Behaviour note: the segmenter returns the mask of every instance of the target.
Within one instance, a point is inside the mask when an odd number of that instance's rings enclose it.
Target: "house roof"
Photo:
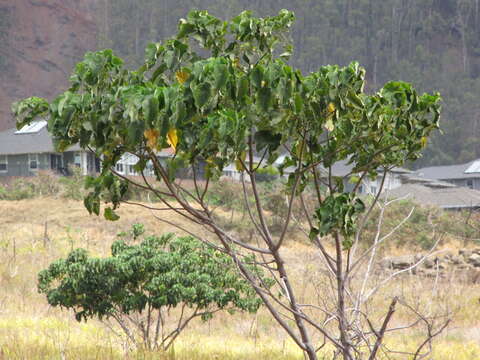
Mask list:
[[[422,168],[417,170],[415,173],[422,177],[433,179],[447,180],[452,179],[480,178],[480,159],[477,159],[464,164],[451,165],[441,166],[434,166]]]
[[[384,192],[383,196],[390,198],[397,198],[404,197],[409,198],[423,205],[432,205],[447,209],[455,209],[480,207],[480,191],[474,190],[467,188],[454,186],[444,187],[435,187],[425,186],[418,184],[405,184],[395,189],[386,191]]]
[[[432,187],[443,188],[449,187],[453,187],[457,186],[451,183],[435,179],[426,178],[419,176],[415,174],[403,174],[401,175],[402,183],[407,184],[419,184],[423,185],[427,187]]]
[[[335,162],[332,166],[332,175],[335,176],[344,177],[350,174],[354,166],[354,164],[348,164],[349,160],[342,160]],[[405,174],[411,173],[413,172],[409,170],[404,168],[399,167],[395,167],[389,171],[392,173]],[[325,172],[328,172],[328,170],[322,167],[321,170]]]
[[[44,153],[57,152],[54,148],[51,135],[48,132],[46,126],[42,126],[41,129],[35,132],[29,132],[23,133],[19,132],[14,128],[8,129],[0,132],[0,155],[9,155],[33,153]],[[74,145],[67,150],[72,151],[76,151],[81,150],[78,145]]]

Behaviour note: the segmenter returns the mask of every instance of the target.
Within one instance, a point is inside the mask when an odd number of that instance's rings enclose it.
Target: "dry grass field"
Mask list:
[[[118,211],[122,218],[116,222],[108,222],[101,217],[89,216],[82,202],[62,199],[44,198],[19,201],[0,201],[0,359],[225,359],[237,360],[242,359],[303,359],[303,357],[262,308],[256,315],[244,314],[220,314],[208,322],[196,321],[186,330],[169,354],[144,354],[126,349],[124,339],[111,332],[106,325],[97,321],[77,323],[71,312],[50,307],[43,296],[38,294],[36,288],[36,274],[52,261],[65,255],[74,248],[84,247],[93,254],[101,256],[108,254],[110,246],[120,231],[128,230],[132,224],[142,222],[150,234],[175,231],[154,218],[149,210],[134,206],[124,206]],[[452,324],[436,341],[431,358],[438,360],[480,360],[480,285],[469,284],[452,277],[441,280],[423,279],[408,275],[400,278],[383,291],[387,294],[397,293],[413,299],[426,308],[449,308],[453,314]],[[290,241],[285,249],[289,265],[295,275],[295,284],[306,302],[315,295],[310,286],[316,275],[311,266],[316,260],[309,245]],[[409,350],[419,334],[406,331],[389,339],[389,346],[404,350]],[[384,312],[388,302],[380,296],[370,307],[380,313]],[[163,211],[159,216],[175,221],[182,221],[172,214]],[[400,312],[396,318],[397,324],[407,321]],[[325,359],[330,359],[330,350],[325,348]],[[184,224],[194,231],[201,231],[188,224]],[[399,355],[398,359],[406,358]]]

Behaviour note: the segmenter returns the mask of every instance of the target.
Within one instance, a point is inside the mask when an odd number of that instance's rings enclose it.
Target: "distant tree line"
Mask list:
[[[8,31],[11,26],[10,15],[10,10],[8,6],[0,4],[0,70],[5,71],[9,69],[9,64],[10,64],[9,60],[8,51]]]
[[[439,90],[444,98],[441,127],[444,134],[439,132],[433,137],[422,158],[414,166],[464,162],[480,157],[479,135],[480,105],[477,98],[480,91],[480,75],[479,0],[260,0],[227,0],[219,2],[212,0],[104,0],[98,3],[99,46],[112,48],[134,66],[143,58],[143,50],[148,42],[163,39],[175,33],[178,18],[185,17],[190,9],[205,9],[217,16],[227,19],[248,8],[261,16],[273,15],[283,8],[294,11],[297,18],[292,34],[295,47],[294,65],[306,71],[313,71],[321,65],[337,63],[344,65],[355,59],[367,68],[367,90],[374,91],[388,80],[397,79],[411,82],[421,91]]]

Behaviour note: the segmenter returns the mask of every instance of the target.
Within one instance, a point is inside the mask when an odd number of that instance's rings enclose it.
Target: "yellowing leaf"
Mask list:
[[[357,182],[361,179],[358,176],[354,175],[353,175],[349,178],[349,182],[353,184],[359,183]]]
[[[148,129],[144,131],[144,136],[147,140],[147,146],[152,150],[157,148],[159,135],[160,135],[159,131],[155,129]]]
[[[239,58],[235,57],[233,61],[233,65],[238,68],[241,68]]]
[[[302,149],[304,145],[304,141],[303,140],[298,142],[297,143],[295,149],[295,153],[297,156],[301,156],[300,155],[302,151]]]
[[[327,130],[331,132],[332,131],[334,130],[334,126],[332,118],[328,118],[325,123],[325,125],[324,125]]]
[[[425,136],[421,138],[421,146],[424,147],[427,145],[427,136],[426,138]]]
[[[189,77],[189,73],[185,71],[181,70],[180,70],[175,73],[175,75],[177,80],[180,84],[184,84]]]
[[[235,164],[237,172],[238,171],[243,171],[244,169],[244,168],[243,164],[246,158],[246,153],[244,152],[242,152],[239,158],[235,160]]]
[[[178,142],[178,138],[177,131],[175,128],[172,128],[168,131],[167,136],[167,143],[172,146],[175,152],[177,147]]]
[[[328,113],[333,113],[336,109],[334,104],[330,102],[327,107],[327,109]]]

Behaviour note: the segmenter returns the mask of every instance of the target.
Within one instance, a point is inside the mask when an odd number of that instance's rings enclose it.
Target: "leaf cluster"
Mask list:
[[[343,244],[344,248],[349,249],[352,244],[352,237],[355,233],[356,229],[356,221],[359,215],[365,210],[365,203],[353,193],[347,194],[344,193],[327,196],[319,208],[316,209],[314,216],[318,223],[318,228],[314,227],[311,230],[310,237],[314,237],[318,235],[324,236],[330,234],[334,234],[337,230],[343,237]]]

